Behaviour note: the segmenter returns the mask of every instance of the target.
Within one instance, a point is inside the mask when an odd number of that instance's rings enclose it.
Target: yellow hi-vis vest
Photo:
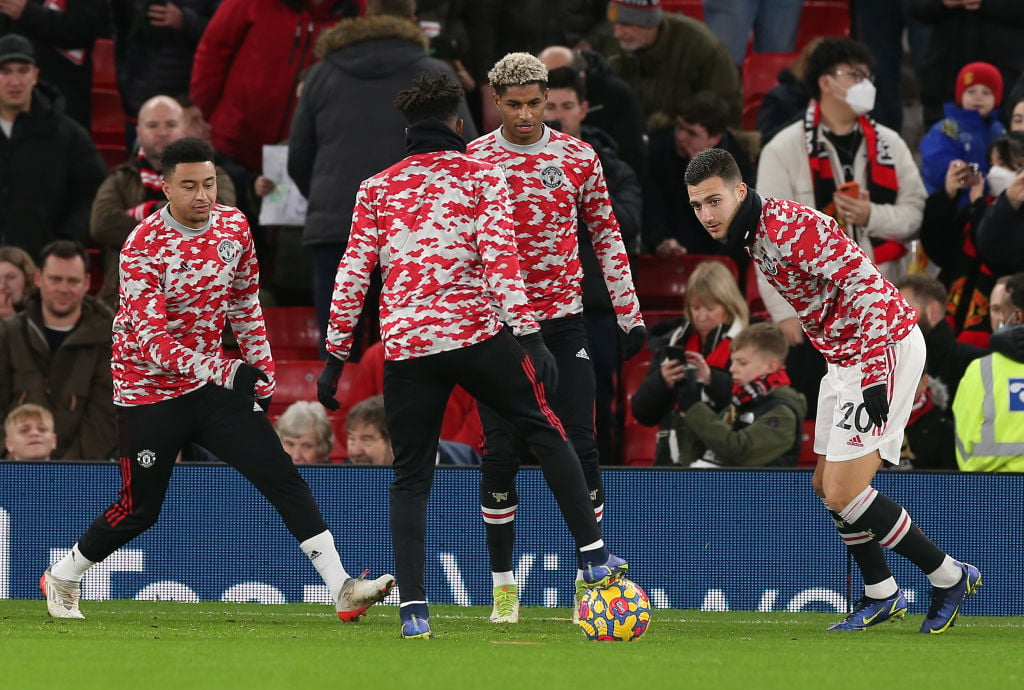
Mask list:
[[[956,429],[956,455],[960,469],[966,471],[1024,472],[1024,364],[996,352],[970,363],[959,385],[953,405]]]

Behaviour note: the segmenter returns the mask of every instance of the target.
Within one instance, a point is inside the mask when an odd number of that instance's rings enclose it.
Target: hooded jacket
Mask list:
[[[313,4],[299,0],[224,0],[211,19],[196,49],[190,88],[191,98],[212,126],[212,141],[214,148],[234,159],[250,170],[262,169],[262,145],[278,143],[286,138],[295,104],[295,92],[300,73],[313,62],[313,46],[320,32],[345,17],[353,17],[359,12],[354,0],[327,2],[312,11]]]
[[[323,34],[316,51],[324,58],[308,76],[293,121],[289,138],[288,173],[308,201],[303,245],[347,244],[356,194],[361,182],[406,157],[404,116],[392,105],[398,92],[412,87],[415,77],[421,73],[448,73],[455,84],[459,81],[450,65],[427,55],[427,39],[417,25],[403,18],[380,15],[342,22]],[[464,122],[463,138],[471,141],[476,135],[468,108],[464,102],[459,112]]]
[[[63,97],[52,86],[40,81],[33,90],[31,109],[16,116],[10,139],[0,130],[0,245],[16,245],[36,258],[43,246],[55,239],[67,239],[85,242],[88,238],[88,219],[93,198],[108,170],[85,128],[65,114]]]
[[[53,455],[54,459],[108,459],[116,448],[115,409],[112,401],[111,348],[112,314],[102,303],[90,296],[84,297],[80,320],[55,353],[50,351],[43,329],[43,318],[39,291],[33,291],[26,296],[24,311],[0,322],[0,400],[0,416],[4,417],[15,407],[26,402],[45,406],[53,414],[58,443]],[[0,442],[5,431],[0,427]]]

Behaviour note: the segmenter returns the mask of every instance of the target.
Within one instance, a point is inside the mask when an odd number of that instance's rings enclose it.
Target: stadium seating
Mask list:
[[[319,358],[319,347],[320,333],[313,307],[268,307],[263,311],[269,340],[275,360],[315,360]]]
[[[316,387],[316,380],[323,367],[323,362],[318,360],[275,360],[276,378],[276,389],[271,403],[270,414],[275,420],[295,401],[313,401],[317,400]],[[342,407],[331,416],[347,414],[347,396],[358,370],[358,363],[347,363],[339,382],[336,397]]]
[[[685,309],[670,309],[668,310],[646,310],[642,311],[644,322],[648,330],[661,323],[669,323],[677,321],[687,315]]]
[[[664,11],[680,13],[701,21],[704,21],[704,12],[702,0],[663,0],[662,7]]]
[[[817,462],[817,457],[813,451],[814,436],[815,420],[804,420],[802,424],[802,432],[801,436],[802,442],[800,454],[797,463],[797,467],[815,467]]]
[[[633,260],[632,271],[638,297],[642,310],[678,310],[683,308],[683,298],[686,282],[693,268],[705,261],[718,261],[726,265],[738,281],[738,267],[729,257],[720,255],[687,254],[679,257],[666,259],[651,255],[638,256]]]
[[[125,149],[125,116],[117,82],[113,39],[99,39],[95,42],[92,54],[93,66],[93,82],[91,95],[92,109],[92,136],[97,148],[110,169],[125,161],[127,156]]]
[[[809,42],[817,36],[835,36],[848,37],[850,33],[850,0],[805,0],[798,25],[796,51],[798,52]]]
[[[749,131],[755,130],[758,110],[768,91],[778,84],[777,75],[784,68],[789,66],[798,55],[794,53],[752,53],[745,58],[742,70],[743,105],[742,128]]]
[[[623,363],[622,370],[620,391],[624,422],[622,450],[623,454],[623,464],[635,466],[648,466],[653,464],[656,445],[657,428],[641,425],[632,414],[631,405],[632,396],[646,376],[652,356],[649,351],[645,350]]]

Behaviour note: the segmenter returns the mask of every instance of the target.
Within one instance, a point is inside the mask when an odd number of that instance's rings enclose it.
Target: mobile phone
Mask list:
[[[684,348],[674,345],[668,345],[664,348],[665,358],[667,359],[676,360],[682,363],[686,363],[686,351]]]
[[[858,181],[850,181],[842,184],[838,187],[837,192],[843,195],[855,198],[859,198],[860,189]]]
[[[972,176],[978,176],[980,171],[980,167],[978,163],[969,163],[968,166],[971,172]]]

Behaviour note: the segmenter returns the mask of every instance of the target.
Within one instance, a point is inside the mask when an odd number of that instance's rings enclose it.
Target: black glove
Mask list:
[[[887,398],[887,391],[885,382],[862,389],[862,393],[864,408],[869,418],[874,425],[878,427],[883,427],[887,420],[889,411],[889,404]]]
[[[235,391],[251,397],[255,396],[255,388],[258,381],[268,382],[269,380],[266,374],[259,369],[243,361],[236,370],[233,378],[231,388]]]
[[[336,392],[338,383],[343,371],[345,361],[337,358],[332,355],[328,355],[323,369],[317,379],[317,397],[320,403],[326,408],[333,411],[339,410],[340,405],[334,396]]]
[[[643,349],[647,339],[647,331],[645,327],[641,325],[635,326],[626,333],[621,334],[622,356],[624,361],[631,359]]]
[[[687,367],[684,377],[677,385],[677,407],[679,411],[685,414],[692,406],[701,400],[701,396],[696,373],[696,367]]]
[[[553,355],[546,346],[540,333],[535,332],[530,334],[518,337],[518,341],[527,353],[532,361],[536,370],[537,378],[545,387],[549,395],[553,394],[557,388],[558,380],[558,371],[556,362]]]

